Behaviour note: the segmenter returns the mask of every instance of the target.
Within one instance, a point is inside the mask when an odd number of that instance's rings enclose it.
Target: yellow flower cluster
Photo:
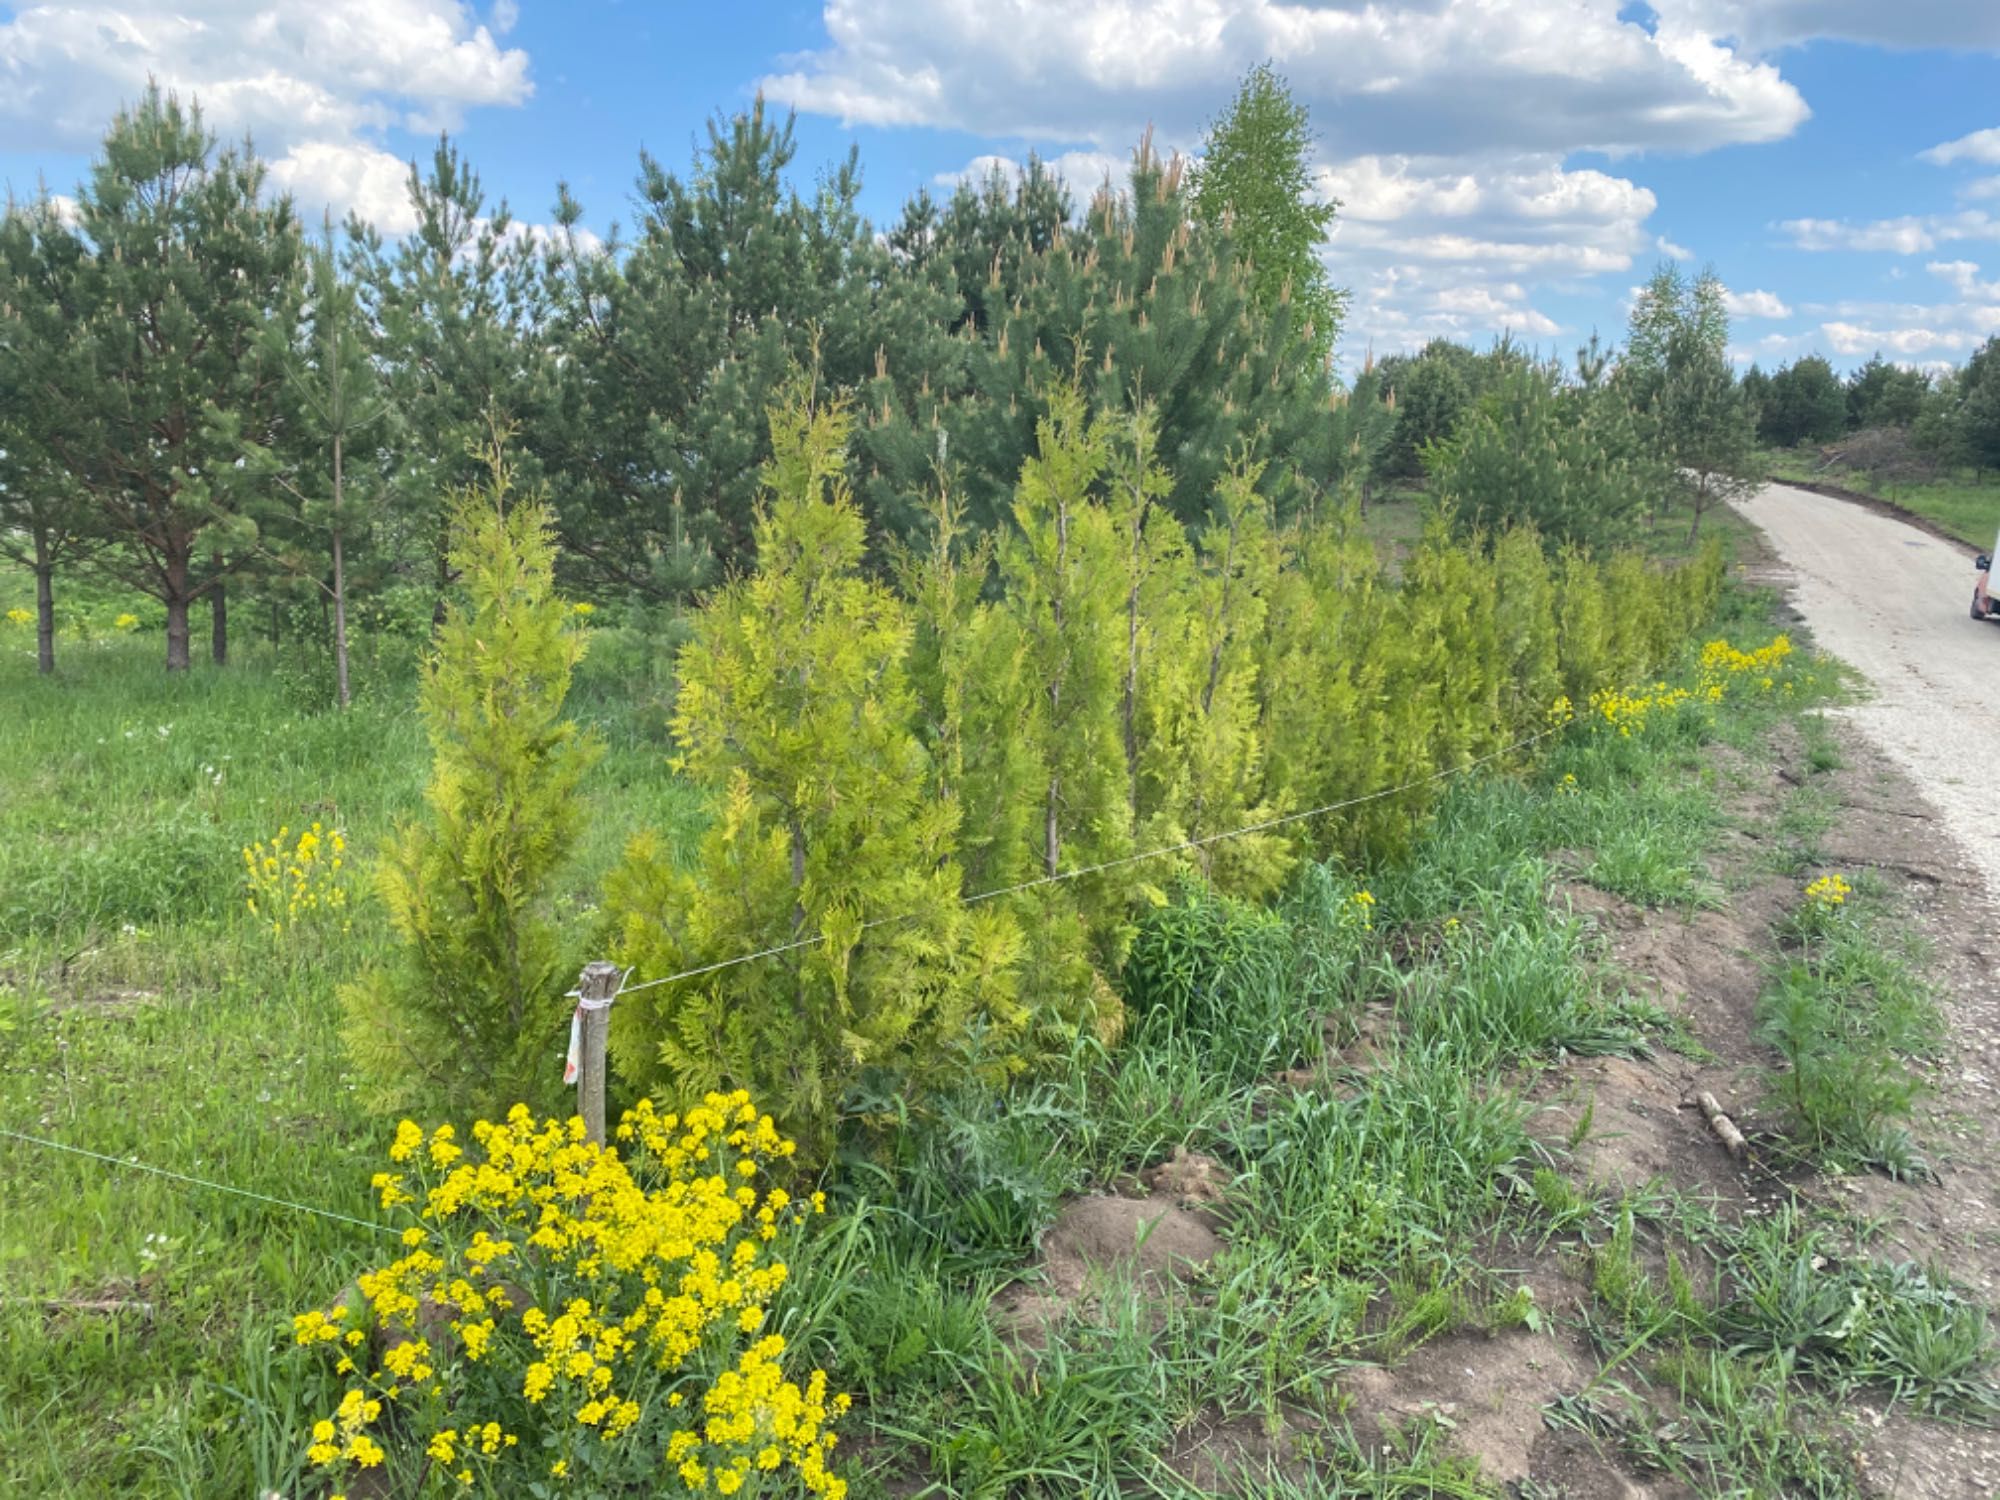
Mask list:
[[[1758,692],[1768,693],[1777,688],[1794,649],[1788,634],[1779,634],[1768,645],[1747,652],[1734,647],[1725,639],[1714,639],[1704,645],[1700,659],[1700,679],[1702,695],[1710,702],[1722,701],[1734,685],[1754,683]],[[1792,684],[1784,681],[1784,692],[1792,692]]]
[[[117,615],[112,623],[117,631],[129,633],[137,629],[140,622],[137,616],[129,612]]]
[[[7,620],[18,626],[23,626],[34,623],[36,617],[34,613],[24,608],[16,607],[8,610],[6,614]]]
[[[1647,690],[1604,689],[1593,693],[1588,702],[1593,719],[1599,719],[1625,737],[1642,732],[1651,714],[1672,711],[1695,696],[1690,689],[1669,686],[1664,682],[1656,682]]]
[[[1823,912],[1830,913],[1843,905],[1854,888],[1840,875],[1833,874],[1817,878],[1806,887],[1805,894],[1807,901]]]
[[[349,866],[344,835],[337,829],[329,832],[317,821],[293,838],[290,827],[282,827],[270,842],[260,841],[242,849],[247,911],[268,925],[276,938],[310,923],[338,920],[344,932],[347,928]]]
[[[1364,889],[1353,892],[1347,899],[1345,906],[1347,920],[1362,929],[1373,929],[1373,912],[1377,901],[1370,891]]]
[[[397,1409],[390,1458],[462,1467],[456,1478],[508,1495],[557,1482],[585,1491],[652,1483],[669,1473],[690,1493],[739,1494],[767,1476],[828,1500],[843,1500],[847,1483],[829,1470],[836,1420],[849,1406],[816,1369],[799,1382],[785,1376],[786,1339],[765,1329],[774,1300],[790,1276],[783,1245],[825,1207],[822,1194],[803,1199],[764,1183],[797,1149],[743,1093],[712,1094],[680,1116],[643,1102],[625,1115],[607,1148],[587,1141],[581,1120],[538,1119],[519,1105],[501,1123],[478,1121],[465,1144],[447,1124],[430,1133],[404,1120],[387,1151],[392,1169],[373,1178],[379,1202],[406,1214],[401,1256],[359,1277],[356,1294],[329,1310],[309,1310],[293,1320],[298,1344],[323,1349],[351,1384],[340,1413],[315,1428],[307,1457],[326,1471],[365,1465],[340,1423],[383,1402]]]

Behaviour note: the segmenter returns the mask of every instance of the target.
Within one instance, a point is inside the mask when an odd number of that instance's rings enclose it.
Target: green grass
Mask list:
[[[1869,475],[1844,469],[1818,469],[1810,452],[1795,450],[1766,450],[1765,469],[1777,481],[1829,484],[1899,506],[1933,523],[1944,532],[1983,551],[1993,548],[2000,523],[2000,474],[1976,475],[1969,470],[1923,482],[1882,484]]]
[[[1235,1478],[1243,1495],[1487,1495],[1492,1486],[1450,1451],[1448,1426],[1419,1421],[1394,1445],[1366,1451],[1349,1436],[1342,1371],[1460,1330],[1536,1328],[1546,1316],[1492,1258],[1515,1235],[1588,1264],[1605,1376],[1560,1416],[1703,1485],[1840,1494],[1848,1471],[1824,1427],[1832,1394],[1865,1388],[1953,1414],[1980,1411],[1990,1354],[1983,1313],[1935,1273],[1847,1260],[1824,1228],[1795,1221],[1755,1242],[1664,1200],[1606,1204],[1570,1180],[1561,1145],[1532,1138],[1527,1089],[1576,1053],[1643,1052],[1664,1038],[1661,1016],[1624,993],[1590,933],[1547,899],[1554,879],[1588,879],[1640,905],[1685,909],[1724,898],[1709,861],[1724,819],[1703,746],[1713,734],[1748,746],[1825,689],[1656,717],[1637,738],[1581,730],[1522,773],[1456,782],[1408,854],[1378,868],[1307,867],[1268,910],[1187,888],[1142,923],[1125,984],[1132,1024],[1119,1047],[1083,1040],[1065,1065],[1000,1090],[861,1101],[897,1128],[854,1140],[828,1181],[836,1213],[795,1262],[777,1326],[859,1400],[848,1445],[858,1500],[907,1481],[965,1495],[1194,1495],[1162,1457],[1205,1424],[1234,1421],[1305,1435],[1301,1460]],[[0,655],[0,694],[19,707],[0,792],[0,1125],[363,1219],[390,1123],[362,1110],[342,1061],[338,983],[388,950],[379,911],[361,907],[349,935],[278,945],[241,910],[239,848],[287,823],[338,822],[361,862],[421,798],[424,740],[403,687],[370,694],[349,718],[299,712],[279,665],[253,645],[231,670],[164,678],[151,640],[124,637],[70,652],[56,681],[40,682],[19,642]],[[0,1490],[37,1496],[311,1494],[299,1440],[331,1389],[288,1342],[289,1314],[324,1301],[385,1247],[354,1226],[0,1140]],[[986,1313],[995,1292],[1024,1274],[1069,1195],[1120,1185],[1181,1147],[1214,1157],[1227,1186],[1225,1252],[1173,1297],[1112,1277],[1027,1353],[1007,1344]],[[599,951],[595,892],[626,831],[650,822],[685,838],[695,810],[666,767],[662,667],[641,639],[606,634],[574,697],[610,748],[591,781],[592,833],[559,893],[582,958]],[[1818,982],[1877,1021],[1903,970],[1821,943]],[[1835,1263],[1834,1287],[1869,1314],[1865,1339],[1794,1284],[1801,1258]],[[1690,1251],[1659,1277],[1639,1251],[1673,1211]],[[1642,1402],[1671,1386],[1677,1431],[1617,1417],[1621,1389]],[[1786,810],[1799,860],[1824,831],[1824,800]],[[1712,1268],[1725,1251],[1751,1269],[1726,1282]],[[1749,643],[1756,613],[1725,626]]]
[[[125,636],[67,652],[55,680],[36,677],[31,640],[0,653],[0,698],[13,710],[0,795],[0,1029],[11,1063],[0,1075],[0,1126],[362,1218],[371,1218],[367,1179],[384,1127],[357,1108],[339,1042],[338,982],[387,950],[379,911],[364,906],[346,939],[301,947],[277,943],[242,910],[241,847],[316,819],[345,828],[358,861],[418,807],[426,759],[422,728],[403,695],[365,702],[348,716],[297,713],[282,679],[248,647],[246,665],[167,678],[150,641]],[[300,1392],[277,1348],[288,1313],[325,1296],[380,1244],[363,1230],[0,1138],[0,1176],[9,1206],[0,1237],[0,1490],[39,1495],[291,1493],[298,1425],[284,1409]],[[593,950],[594,893],[626,830],[647,823],[684,830],[692,803],[665,768],[665,749],[635,715],[619,719],[609,685],[582,693],[581,711],[599,718],[611,750],[592,787],[603,811],[558,900],[577,930],[579,960]],[[550,1067],[560,1069],[561,1038],[550,1038]]]

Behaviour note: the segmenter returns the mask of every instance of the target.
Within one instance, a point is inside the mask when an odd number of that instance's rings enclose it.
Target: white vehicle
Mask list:
[[[1981,554],[1976,560],[1977,576],[1971,608],[1971,617],[1976,620],[1992,620],[2000,624],[2000,599],[1988,590],[2000,587],[2000,579],[1993,579],[1993,554]],[[2000,540],[1996,540],[1995,554],[2000,554]]]

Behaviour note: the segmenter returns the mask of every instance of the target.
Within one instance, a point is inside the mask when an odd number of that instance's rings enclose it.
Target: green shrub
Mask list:
[[[1281,915],[1188,882],[1170,903],[1148,914],[1141,923],[1122,977],[1135,1042],[1164,1044],[1177,1037],[1199,1042],[1214,1070],[1230,1080],[1249,1081],[1292,1066],[1315,1044],[1320,1015],[1292,989],[1293,952],[1289,925]]]
[[[583,633],[553,585],[553,522],[544,505],[511,497],[509,470],[496,448],[488,486],[460,497],[455,518],[452,564],[463,576],[464,599],[449,607],[419,691],[433,756],[426,818],[403,827],[386,847],[376,881],[402,948],[396,960],[342,989],[349,1051],[378,1099],[395,1104],[426,1095],[469,1111],[514,1101],[551,1101],[561,1082],[557,1048],[574,956],[550,913],[553,879],[574,848],[582,821],[578,787],[600,750],[595,738],[562,716],[570,677],[586,646]]]
[[[867,1068],[926,1082],[974,1027],[1017,1028],[1012,975],[1023,948],[1020,931],[997,905],[965,906],[955,854],[959,804],[934,796],[930,760],[917,734],[907,664],[911,635],[909,606],[860,571],[866,538],[843,471],[849,412],[802,387],[771,419],[774,455],[764,474],[769,499],[758,528],[758,569],[716,592],[679,657],[682,687],[673,723],[683,771],[709,799],[715,815],[690,871],[678,868],[657,838],[640,836],[607,888],[620,959],[651,979],[776,949],[769,957],[635,992],[614,1011],[610,1044],[622,1074],[679,1099],[726,1087],[750,1088],[818,1160],[830,1150],[847,1094]]]
[[[1933,1001],[1917,977],[1906,946],[1891,942],[1847,899],[1851,890],[1836,876],[1813,881],[1791,928],[1802,944],[1758,1001],[1758,1036],[1778,1051],[1785,1066],[1771,1075],[1771,1086],[1792,1128],[1816,1156],[1878,1165],[1896,1175],[1917,1175],[1923,1169],[1904,1125],[1924,1085],[1906,1059],[1934,1047],[1941,1025]]]

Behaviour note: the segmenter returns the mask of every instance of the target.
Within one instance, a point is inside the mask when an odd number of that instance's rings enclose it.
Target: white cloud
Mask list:
[[[490,12],[491,28],[494,34],[502,36],[511,32],[518,23],[520,8],[517,0],[495,0]]]
[[[1056,147],[1066,179],[1093,187],[1149,123],[1163,149],[1191,150],[1246,68],[1267,59],[1282,73],[1321,134],[1320,190],[1343,204],[1326,258],[1335,281],[1355,293],[1343,345],[1389,347],[1437,333],[1474,338],[1503,329],[1551,337],[1561,325],[1536,303],[1546,287],[1575,295],[1581,278],[1624,272],[1655,253],[1692,261],[1693,254],[1648,227],[1655,195],[1609,168],[1566,166],[1573,153],[1691,152],[1788,136],[1810,112],[1774,64],[1747,55],[1718,30],[1668,12],[1645,18],[1623,0],[1115,0],[1084,6],[1063,0],[823,0],[824,44],[784,61],[761,85],[773,99],[852,123],[951,129]]]
[[[1907,357],[1941,351],[1965,351],[1977,347],[1986,336],[1972,329],[1922,325],[1902,326],[1871,326],[1836,320],[1821,325],[1832,349],[1841,355],[1858,357],[1882,350]]]
[[[1435,336],[1479,346],[1504,333],[1530,340],[1556,337],[1564,332],[1563,325],[1532,305],[1530,290],[1518,282],[1490,277],[1477,265],[1451,264],[1426,265],[1382,264],[1352,282],[1349,315],[1340,350],[1344,366],[1357,368],[1367,350],[1379,355],[1415,349]]]
[[[1816,344],[1838,355],[1856,359],[1879,351],[1899,360],[1917,363],[1965,354],[2000,329],[2000,285],[1979,280],[1979,266],[1967,261],[1933,262],[1927,269],[1952,288],[1953,300],[1939,302],[1844,300],[1828,304],[1807,304],[1800,312],[1818,321]]]
[[[1698,30],[1664,21],[1654,28],[1620,18],[1621,0],[1432,0],[1408,6],[1280,0],[1113,0],[1083,7],[1066,0],[826,0],[827,44],[762,82],[771,97],[852,123],[951,127],[984,134],[1123,147],[1151,119],[1166,144],[1189,146],[1245,68],[1267,58],[1285,73],[1337,157],[1399,151],[1438,155],[1476,151],[1689,150],[1785,137],[1809,115],[1804,100],[1772,65],[1746,59]]]
[[[407,192],[408,163],[386,151],[359,143],[307,142],[296,146],[269,166],[273,182],[296,199],[302,217],[309,229],[324,209],[338,221],[351,209],[389,236],[398,236],[416,227]]]
[[[1991,302],[2000,301],[2000,281],[1983,282],[1979,279],[1980,267],[1977,263],[1964,260],[1945,262],[1930,262],[1926,268],[1931,274],[1945,280],[1961,298],[1982,300]]]
[[[1772,332],[1745,343],[1732,343],[1729,353],[1732,361],[1740,365],[1755,363],[1767,366],[1782,364],[1799,355],[1814,352],[1817,345],[1817,337],[1813,332],[1801,333]]]
[[[1384,353],[1441,336],[1479,343],[1504,331],[1532,339],[1564,332],[1558,320],[1533,305],[1538,285],[1630,268],[1655,242],[1644,223],[1657,204],[1652,192],[1626,179],[1594,169],[1566,170],[1554,156],[1502,155],[1447,158],[1364,156],[1319,170],[1318,189],[1343,203],[1325,258],[1334,281],[1354,290],[1342,352],[1351,361],[1356,350],[1371,346]]]
[[[1129,159],[1104,152],[1070,151],[1042,159],[1044,166],[1069,187],[1077,206],[1086,205],[1108,179],[1115,188],[1125,186],[1130,164]],[[1024,169],[1024,163],[1009,156],[986,154],[974,158],[958,171],[940,172],[931,179],[934,185],[952,189],[963,181],[978,186],[996,169],[1009,176],[1018,177]]]
[[[1920,159],[1939,165],[1947,165],[1960,161],[1991,165],[2000,165],[2000,128],[1989,128],[1946,142],[1920,153]]]
[[[1627,269],[1650,242],[1643,223],[1657,205],[1653,193],[1627,180],[1592,169],[1565,170],[1552,158],[1452,160],[1370,156],[1320,170],[1321,191],[1342,201],[1329,260],[1394,258],[1478,264],[1491,273],[1515,275],[1538,269],[1590,273]]]
[[[1764,290],[1741,292],[1725,290],[1724,300],[1727,311],[1734,317],[1765,319],[1783,319],[1792,316],[1792,309],[1775,294]]]
[[[392,125],[428,130],[455,127],[472,107],[521,105],[531,93],[526,52],[502,47],[460,0],[211,0],[197,7],[166,0],[129,0],[123,4],[48,4],[18,9],[0,28],[0,124],[22,145],[83,152],[95,146],[114,111],[137,98],[150,80],[199,101],[208,125],[226,138],[250,134],[273,162],[274,176],[310,203],[332,202],[394,217],[384,184],[402,179],[373,138]],[[513,0],[501,0],[492,13],[496,26],[505,21]]]
[[[1795,248],[1812,251],[1881,251],[1909,255],[1930,251],[1943,243],[1970,240],[2000,239],[2000,219],[1978,210],[1965,210],[1951,214],[1910,215],[1892,219],[1860,222],[1806,218],[1784,221],[1779,227],[1790,236]]]
[[[1961,50],[2000,50],[2000,8],[1978,0],[1818,0],[1652,0],[1661,19],[1735,39],[1753,55],[1817,39],[1839,40],[1899,49],[1934,48]]]

